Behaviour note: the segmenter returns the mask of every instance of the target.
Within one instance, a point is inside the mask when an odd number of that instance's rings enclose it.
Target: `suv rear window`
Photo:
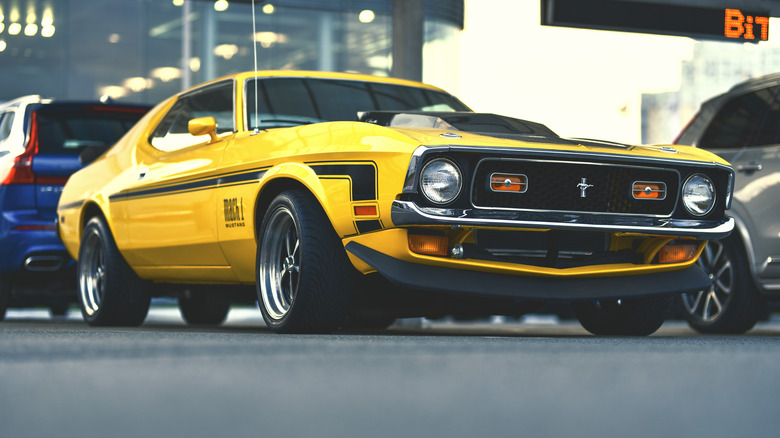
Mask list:
[[[777,122],[780,115],[777,98],[780,91],[780,85],[748,93],[734,98],[725,104],[714,118],[698,143],[703,147],[710,149],[737,148],[776,143],[778,132]]]
[[[48,105],[40,107],[36,110],[36,116],[39,153],[79,152],[83,148],[89,146],[110,146],[129,130],[148,110],[143,107],[126,107],[91,105],[86,106],[58,105]]]

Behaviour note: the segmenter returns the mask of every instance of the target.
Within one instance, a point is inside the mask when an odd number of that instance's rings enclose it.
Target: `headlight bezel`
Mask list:
[[[686,178],[682,185],[680,197],[683,207],[688,214],[697,218],[701,218],[706,216],[713,212],[718,200],[716,186],[712,178],[705,174],[701,173],[694,173]],[[687,194],[688,185],[696,178],[700,178],[704,180],[703,182],[707,185],[711,195],[706,209],[697,208],[696,205],[697,201],[692,201],[686,198],[693,195]]]
[[[442,206],[451,204],[457,200],[463,191],[464,185],[464,173],[457,163],[451,159],[443,157],[437,157],[429,160],[421,167],[418,183],[419,191],[425,200],[436,206]],[[443,163],[447,164],[453,168],[457,177],[457,189],[454,195],[450,196],[445,199],[439,200],[435,199],[426,187],[425,179],[426,173],[434,163]]]

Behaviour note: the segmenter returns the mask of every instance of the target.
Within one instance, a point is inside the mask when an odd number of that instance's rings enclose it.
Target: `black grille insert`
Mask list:
[[[673,213],[676,205],[680,178],[677,170],[630,165],[586,163],[513,159],[485,159],[478,164],[472,186],[472,204],[478,208],[490,208],[528,210],[669,216]],[[511,192],[496,192],[490,189],[490,175],[496,172],[523,174],[528,178],[527,190],[523,193]],[[648,199],[635,199],[632,195],[632,188],[635,181],[657,181],[666,184],[669,194],[664,200]]]

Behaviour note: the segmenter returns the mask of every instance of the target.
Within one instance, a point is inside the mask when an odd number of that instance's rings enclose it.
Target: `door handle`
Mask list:
[[[748,164],[741,164],[736,166],[735,169],[740,172],[750,173],[762,170],[764,166],[760,163],[754,162],[752,162]]]
[[[140,168],[138,172],[137,179],[137,180],[141,180],[146,176],[148,172],[148,168]]]

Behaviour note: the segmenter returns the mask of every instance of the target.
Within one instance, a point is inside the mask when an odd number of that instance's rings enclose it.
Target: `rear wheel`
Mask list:
[[[147,315],[150,304],[150,296],[145,284],[132,270],[119,252],[107,225],[101,217],[93,217],[87,224],[82,235],[77,269],[78,273],[79,301],[84,320],[91,326],[136,326],[141,324]]]
[[[256,281],[260,306],[265,322],[271,330],[281,333],[330,332],[340,328],[346,319],[354,273],[341,241],[332,227],[329,220],[315,199],[307,192],[300,190],[292,190],[281,193],[272,201],[262,222],[256,262]]]
[[[224,322],[230,310],[230,301],[225,297],[215,292],[197,292],[185,294],[178,299],[181,314],[185,321],[191,325],[218,325]]]
[[[612,335],[647,336],[658,330],[671,312],[674,301],[674,296],[652,297],[615,300],[602,300],[583,302],[576,302],[572,304],[575,315],[585,329],[596,335]]]
[[[685,317],[692,328],[703,333],[743,333],[752,328],[764,312],[766,304],[765,299],[759,295],[753,284],[747,261],[738,239],[730,237],[725,239],[709,242],[697,263],[710,277],[712,284],[709,288],[694,293],[682,294],[680,299]]]

